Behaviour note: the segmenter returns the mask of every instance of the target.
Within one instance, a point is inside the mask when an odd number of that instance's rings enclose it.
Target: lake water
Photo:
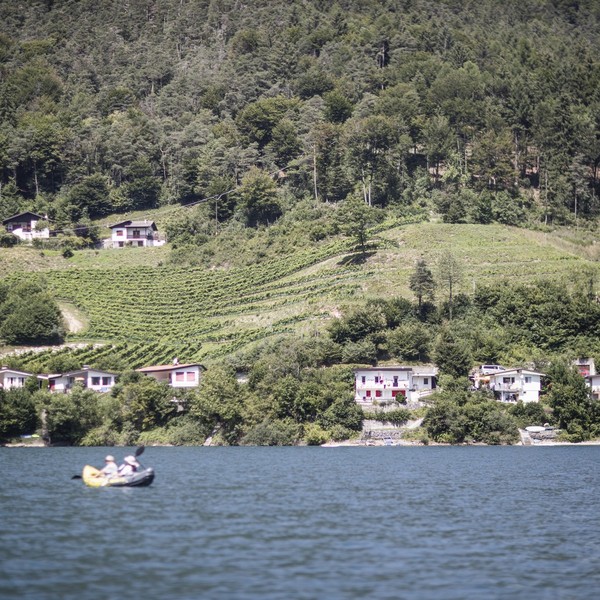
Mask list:
[[[147,448],[140,460],[157,471],[155,482],[148,488],[91,489],[71,477],[86,463],[102,465],[105,448],[0,448],[0,598],[7,599],[273,599],[559,599],[597,598],[600,594],[600,446],[577,447],[172,448]],[[121,459],[125,449],[110,449]]]

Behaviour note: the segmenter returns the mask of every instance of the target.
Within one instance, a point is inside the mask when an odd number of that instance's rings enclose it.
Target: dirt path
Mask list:
[[[82,331],[87,327],[87,323],[84,317],[74,306],[66,304],[61,304],[60,308],[69,333],[78,333]]]

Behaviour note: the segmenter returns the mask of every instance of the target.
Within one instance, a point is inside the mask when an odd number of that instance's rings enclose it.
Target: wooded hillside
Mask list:
[[[335,203],[355,192],[375,206],[431,206],[449,222],[498,222],[518,225],[561,224],[598,217],[598,167],[600,163],[600,5],[594,1],[533,0],[355,1],[205,0],[49,0],[20,3],[0,1],[0,219],[26,209],[48,215],[58,229],[115,212],[210,199],[211,215],[220,223],[236,217],[249,226],[272,222],[302,197]]]

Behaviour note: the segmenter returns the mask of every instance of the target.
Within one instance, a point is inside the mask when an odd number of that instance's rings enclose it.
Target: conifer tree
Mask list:
[[[434,299],[435,283],[432,273],[425,260],[421,258],[417,262],[414,270],[410,277],[409,286],[417,298],[419,314],[421,314],[422,302],[425,297],[430,300]]]

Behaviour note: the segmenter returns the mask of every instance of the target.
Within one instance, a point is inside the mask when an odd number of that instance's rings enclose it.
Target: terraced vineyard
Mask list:
[[[381,231],[379,250],[371,254],[366,262],[358,264],[349,259],[350,242],[341,241],[315,246],[292,255],[242,268],[223,270],[194,267],[124,265],[116,268],[101,268],[49,270],[44,272],[52,293],[61,300],[77,307],[89,320],[89,328],[69,340],[104,342],[102,346],[89,346],[72,352],[82,364],[92,364],[110,355],[132,368],[155,363],[170,362],[175,355],[182,361],[210,362],[255,341],[283,333],[299,333],[321,327],[340,307],[368,297],[402,295],[409,297],[408,280],[416,259],[422,255],[432,267],[442,250],[450,249],[465,266],[464,291],[472,291],[473,286],[492,281],[513,280],[522,282],[536,278],[571,279],[582,268],[596,265],[574,252],[569,252],[538,234],[499,226],[462,226],[425,223]],[[49,353],[23,356],[23,365],[46,363],[53,355]]]
[[[310,267],[347,252],[348,244],[340,241],[333,244],[309,249],[290,257],[233,270],[208,270],[201,268],[163,266],[130,268],[46,271],[45,276],[52,293],[62,301],[72,303],[87,316],[90,324],[84,339],[103,340],[111,344],[107,347],[92,349],[75,356],[91,363],[110,352],[134,368],[147,364],[169,361],[176,355],[181,360],[200,361],[228,354],[248,343],[276,334],[293,331],[300,323],[320,318],[321,310],[306,309],[322,297],[342,297],[351,291],[357,268],[351,266],[339,267],[333,259],[314,272],[306,272]],[[42,363],[51,357],[50,352],[47,357],[40,354],[26,358],[30,362]]]

